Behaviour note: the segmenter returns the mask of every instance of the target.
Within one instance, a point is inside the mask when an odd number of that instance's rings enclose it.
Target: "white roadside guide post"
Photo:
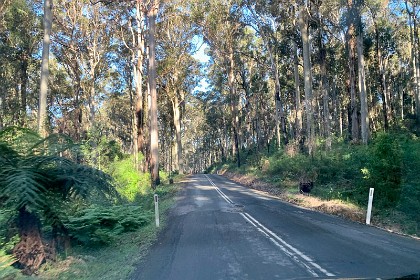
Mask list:
[[[370,225],[371,216],[372,206],[374,190],[374,188],[370,188],[369,192],[368,209],[367,208],[366,223],[368,225]]]
[[[156,194],[154,194],[155,209],[155,213],[156,227],[159,227],[159,214],[158,199],[158,195]]]

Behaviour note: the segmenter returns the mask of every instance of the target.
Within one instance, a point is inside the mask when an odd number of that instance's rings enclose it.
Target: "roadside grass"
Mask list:
[[[76,279],[86,280],[107,279],[128,279],[136,268],[136,266],[147,253],[151,245],[156,241],[159,231],[163,229],[167,222],[167,212],[173,205],[175,201],[175,196],[180,186],[180,182],[175,184],[159,186],[155,191],[159,196],[160,222],[160,227],[156,228],[154,220],[154,212],[149,210],[150,223],[133,232],[124,233],[120,235],[110,244],[106,246],[91,247],[83,246],[75,246],[60,256],[58,262],[44,264],[37,275],[27,276],[15,275],[14,279]],[[140,205],[147,210],[154,209],[153,192],[149,191],[148,193],[137,199],[136,203]],[[177,176],[176,181],[182,180],[182,176]]]
[[[284,150],[277,151],[273,154],[257,156],[253,154],[242,159],[243,165],[239,168],[233,163],[227,163],[213,167],[212,171],[216,171],[231,179],[249,187],[267,192],[284,200],[301,206],[336,215],[360,222],[364,222],[367,204],[369,188],[374,186],[375,190],[373,209],[372,224],[392,231],[420,237],[420,141],[415,136],[391,134],[377,137],[370,146],[351,145],[337,141],[330,152],[319,150],[311,157],[298,153],[291,156]],[[300,195],[298,187],[301,181],[315,181],[315,186],[310,196]]]

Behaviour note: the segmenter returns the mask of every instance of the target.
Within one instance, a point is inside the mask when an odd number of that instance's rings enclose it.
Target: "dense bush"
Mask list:
[[[47,260],[54,260],[56,249],[68,248],[71,240],[84,245],[103,245],[111,243],[119,234],[137,229],[149,223],[153,206],[153,194],[150,188],[150,176],[136,171],[133,158],[121,153],[121,147],[114,141],[109,141],[103,137],[96,139],[94,137],[82,145],[77,145],[64,135],[55,134],[43,139],[36,132],[16,127],[0,130],[0,278],[11,277],[16,273],[9,265],[15,263],[27,274],[33,273]],[[161,172],[162,179],[167,180],[167,173]],[[136,205],[126,203],[135,201]]]
[[[410,166],[412,170],[403,170],[403,152],[400,143],[406,143],[406,149],[410,149],[408,143],[416,143],[409,137],[386,133],[379,133],[368,146],[346,143],[337,140],[330,151],[319,149],[311,156],[300,153],[288,154],[287,149],[278,151],[268,157],[259,157],[259,161],[254,160],[258,157],[250,153],[250,158],[245,162],[260,171],[254,174],[281,187],[297,187],[299,181],[314,181],[315,185],[312,194],[328,199],[338,198],[351,201],[364,206],[366,202],[370,186],[375,188],[375,208],[380,209],[396,208],[399,204],[402,192],[416,192],[419,188],[407,183],[403,189],[403,179],[416,172],[415,169],[420,167],[420,163],[407,165],[408,162],[415,162],[412,152],[405,153],[405,166]],[[242,171],[248,172],[253,169],[243,165]],[[410,199],[405,198],[406,203],[416,208]],[[238,171],[232,163],[230,169]]]
[[[122,197],[131,202],[135,200],[137,196],[145,194],[150,188],[150,177],[149,173],[141,173],[133,166],[134,159],[131,155],[131,157],[126,157],[122,159],[118,159],[112,162],[108,167],[108,171],[113,178],[116,182],[117,191],[119,192]],[[141,155],[138,160],[139,162],[143,159]]]
[[[12,211],[9,211],[4,209],[0,209],[0,279],[13,279],[17,272],[11,265],[16,262],[16,258],[12,254],[12,250],[14,246],[18,243],[19,239],[17,235],[11,235],[9,232],[9,228],[10,220],[13,215]]]
[[[402,150],[395,136],[388,134],[382,133],[375,139],[370,150],[370,160],[365,171],[365,184],[366,188],[371,187],[375,187],[375,202],[384,208],[397,206],[400,199],[402,179]]]
[[[150,222],[151,216],[150,212],[146,212],[140,206],[127,205],[122,206],[91,206],[78,212],[73,216],[69,217],[68,222],[65,223],[66,228],[69,230],[70,236],[82,244],[91,245],[98,245],[111,243],[115,238],[118,235],[124,232],[133,231]]]

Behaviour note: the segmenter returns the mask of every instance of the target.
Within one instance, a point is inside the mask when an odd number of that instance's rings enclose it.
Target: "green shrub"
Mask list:
[[[119,197],[112,183],[112,178],[107,174],[94,168],[77,163],[71,159],[72,151],[72,142],[65,136],[53,134],[44,139],[29,130],[12,127],[0,131],[0,207],[12,211],[16,216],[16,226],[20,235],[27,235],[31,237],[23,239],[14,248],[15,253],[19,258],[19,262],[25,273],[30,274],[37,270],[40,264],[51,256],[37,245],[42,243],[41,236],[41,226],[50,226],[53,237],[60,232],[64,234],[62,206],[67,202],[78,200],[87,202],[92,198],[104,201],[115,201]]]
[[[281,178],[281,180],[298,180],[304,177],[307,177],[311,170],[310,158],[302,154],[298,154],[294,157],[290,157],[282,152],[278,152],[269,158],[269,165],[267,173],[274,178]]]
[[[370,151],[370,161],[367,166],[363,171],[365,175],[365,184],[366,188],[371,187],[375,187],[375,201],[381,206],[385,208],[390,207],[395,207],[399,202],[401,193],[402,173],[402,150],[395,136],[386,133],[382,133],[377,136]]]
[[[134,164],[134,160],[132,156],[123,159],[112,162],[109,167],[109,172],[116,182],[117,190],[122,197],[131,202],[135,200],[137,196],[146,194],[150,188],[150,175],[147,173],[141,173],[135,168]],[[142,158],[140,156],[139,161],[140,162]]]
[[[115,238],[115,237],[124,232],[133,231],[150,222],[151,214],[138,206],[128,205],[122,206],[91,206],[75,214],[75,216],[69,217],[68,222],[65,223],[66,228],[69,230],[70,236],[82,244],[93,245],[110,244]]]

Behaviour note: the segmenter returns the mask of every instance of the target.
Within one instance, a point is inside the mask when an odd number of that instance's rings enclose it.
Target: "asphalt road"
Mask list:
[[[179,195],[176,205],[171,212],[167,228],[160,235],[158,241],[152,248],[149,254],[137,268],[133,275],[133,279],[178,279],[182,280],[227,279],[257,279],[370,278],[390,279],[420,272],[420,241],[390,233],[373,227],[347,221],[336,217],[297,207],[244,187],[217,175],[196,175],[191,177]]]

